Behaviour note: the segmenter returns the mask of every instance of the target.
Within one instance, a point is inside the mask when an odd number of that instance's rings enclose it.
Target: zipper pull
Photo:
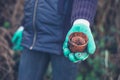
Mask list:
[[[28,49],[32,50],[34,48],[32,46]]]

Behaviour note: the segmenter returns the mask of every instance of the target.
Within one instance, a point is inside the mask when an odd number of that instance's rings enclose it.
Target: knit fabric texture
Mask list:
[[[89,21],[91,25],[92,24],[93,24],[94,17],[96,12],[97,4],[97,0],[74,0],[73,2],[73,6],[71,18],[71,23],[72,23],[77,19],[85,19]]]

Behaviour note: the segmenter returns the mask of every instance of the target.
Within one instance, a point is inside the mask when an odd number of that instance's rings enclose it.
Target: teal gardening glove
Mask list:
[[[22,38],[22,34],[24,29],[23,26],[20,26],[14,34],[12,38],[13,48],[13,50],[18,51],[18,50],[22,50],[23,49],[21,45]]]
[[[65,56],[71,61],[75,63],[81,61],[82,61],[88,58],[89,54],[93,54],[94,53],[96,49],[96,45],[95,44],[94,39],[89,26],[85,24],[81,23],[77,24],[73,24],[72,28],[70,29],[66,36],[63,46],[63,50],[64,56]],[[68,41],[70,34],[74,33],[75,32],[82,32],[87,35],[88,39],[88,43],[87,48],[84,52],[79,52],[73,53],[69,50],[68,45]]]

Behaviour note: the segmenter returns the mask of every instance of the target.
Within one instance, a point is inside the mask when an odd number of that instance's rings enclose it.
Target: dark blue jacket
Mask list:
[[[86,19],[92,24],[96,10],[97,0],[25,0],[24,16],[23,23],[24,29],[22,43],[23,46],[28,48],[32,50],[36,50],[46,52],[48,52],[52,54],[61,54],[62,52],[62,48],[65,37],[68,31],[71,27],[73,22],[77,19],[81,19],[80,18]]]

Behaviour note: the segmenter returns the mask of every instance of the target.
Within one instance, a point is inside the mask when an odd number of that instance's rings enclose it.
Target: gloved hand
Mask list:
[[[81,61],[82,61],[88,58],[89,54],[93,54],[95,52],[96,48],[95,42],[94,41],[93,36],[90,29],[89,25],[83,24],[84,23],[79,23],[77,24],[73,24],[72,28],[71,28],[67,34],[66,38],[63,45],[63,52],[66,57],[71,61],[75,63]],[[68,40],[71,33],[75,33],[73,32],[82,32],[87,35],[88,39],[87,49],[83,52],[79,52],[73,53],[69,50],[68,45]]]
[[[13,48],[13,50],[18,51],[18,50],[22,50],[23,49],[21,45],[22,38],[22,34],[24,29],[23,26],[20,26],[14,34],[12,38]]]

